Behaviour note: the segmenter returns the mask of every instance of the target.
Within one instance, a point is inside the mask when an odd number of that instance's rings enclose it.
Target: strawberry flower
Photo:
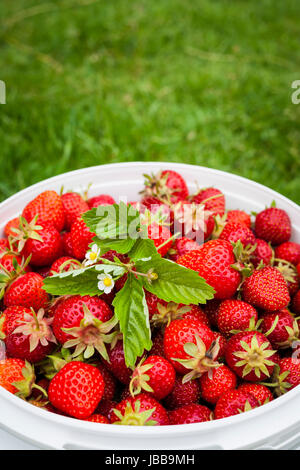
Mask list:
[[[97,277],[99,281],[98,284],[98,289],[106,294],[109,294],[112,290],[114,286],[114,281],[111,275],[103,273],[97,276]]]
[[[100,248],[98,248],[97,244],[93,244],[91,248],[92,249],[88,251],[85,256],[85,265],[87,266],[95,264],[98,260],[100,256]]]

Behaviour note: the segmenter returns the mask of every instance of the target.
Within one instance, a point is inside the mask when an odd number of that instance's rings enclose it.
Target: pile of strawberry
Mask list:
[[[215,290],[214,298],[201,305],[188,305],[166,302],[147,290],[145,295],[153,345],[149,351],[145,350],[132,369],[126,363],[122,336],[114,315],[113,299],[126,282],[127,273],[115,281],[108,275],[99,276],[101,295],[72,295],[50,296],[45,289],[44,280],[58,273],[75,271],[94,263],[102,263],[93,241],[94,235],[80,216],[93,208],[116,203],[108,194],[86,199],[73,191],[60,195],[50,190],[41,193],[24,208],[20,216],[8,222],[5,228],[5,237],[0,240],[0,281],[2,312],[0,319],[1,356],[0,367],[0,385],[33,405],[65,416],[101,423],[136,425],[169,425],[201,422],[235,415],[263,405],[300,384],[300,245],[291,241],[291,222],[287,213],[274,205],[252,216],[241,210],[226,210],[224,194],[214,187],[199,190],[190,196],[185,180],[177,173],[168,169],[154,176],[147,176],[140,202],[130,202],[140,213],[149,239],[153,241],[160,255],[196,272]],[[110,250],[102,256],[108,261],[129,262],[126,254]],[[185,206],[190,208],[190,220],[184,213]],[[201,223],[197,222],[196,214],[202,214]],[[178,228],[185,233],[178,238]]]

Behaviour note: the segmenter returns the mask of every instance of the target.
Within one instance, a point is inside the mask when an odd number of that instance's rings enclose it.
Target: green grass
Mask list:
[[[0,199],[5,198],[18,190],[42,179],[70,170],[97,164],[133,160],[176,161],[203,165],[225,170],[251,178],[273,188],[300,204],[300,106],[291,103],[291,82],[300,78],[299,18],[300,0],[192,0],[106,0],[37,0],[2,0],[0,6],[1,34],[0,78],[7,83],[7,104],[0,106]]]

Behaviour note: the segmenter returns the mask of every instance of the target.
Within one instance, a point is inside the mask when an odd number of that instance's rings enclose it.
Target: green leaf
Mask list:
[[[138,357],[142,355],[145,349],[150,350],[152,345],[151,338],[151,331],[149,321],[149,314],[142,283],[130,272],[124,287],[116,294],[113,304],[115,310],[115,314],[120,324],[120,329],[123,334],[125,361],[128,367],[134,368]]]
[[[128,238],[126,239],[101,239],[97,237],[93,237],[93,242],[90,246],[94,244],[96,244],[100,249],[100,255],[102,255],[111,250],[113,250],[117,252],[118,253],[124,254],[129,252],[134,246],[137,240]]]
[[[114,279],[114,280],[120,277],[125,273],[125,269],[120,266],[100,264],[89,267],[65,272],[48,277],[44,281],[43,289],[50,294],[55,295],[100,295],[103,293],[98,288],[98,281],[97,276],[101,273],[110,274]]]
[[[133,206],[128,205],[121,201],[120,204],[116,204],[103,206],[99,206],[83,214],[82,218],[91,231],[95,233],[101,239],[128,239],[126,238],[136,239],[139,237],[140,219],[139,213]]]
[[[128,255],[131,260],[136,261],[140,259],[146,258],[157,255],[157,251],[154,244],[153,240],[147,239],[142,239],[142,238],[137,240]]]
[[[166,259],[161,258],[158,254],[146,260],[140,260],[136,262],[136,271],[144,273],[153,272],[157,274],[158,278],[150,283],[146,277],[141,278],[145,289],[156,295],[160,298],[168,302],[172,301],[177,303],[190,304],[206,303],[206,301],[213,298],[215,292],[197,272],[184,267]]]

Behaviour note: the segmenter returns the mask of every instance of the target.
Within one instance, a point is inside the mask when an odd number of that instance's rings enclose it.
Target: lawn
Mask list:
[[[0,79],[7,83],[7,105],[0,105],[0,161],[1,165],[0,200],[20,189],[40,180],[65,171],[97,164],[134,160],[176,161],[203,165],[225,170],[248,177],[271,187],[300,203],[300,106],[291,103],[291,83],[300,77],[299,17],[300,13],[300,0],[192,0],[112,0],[52,0],[0,0],[1,30]]]

